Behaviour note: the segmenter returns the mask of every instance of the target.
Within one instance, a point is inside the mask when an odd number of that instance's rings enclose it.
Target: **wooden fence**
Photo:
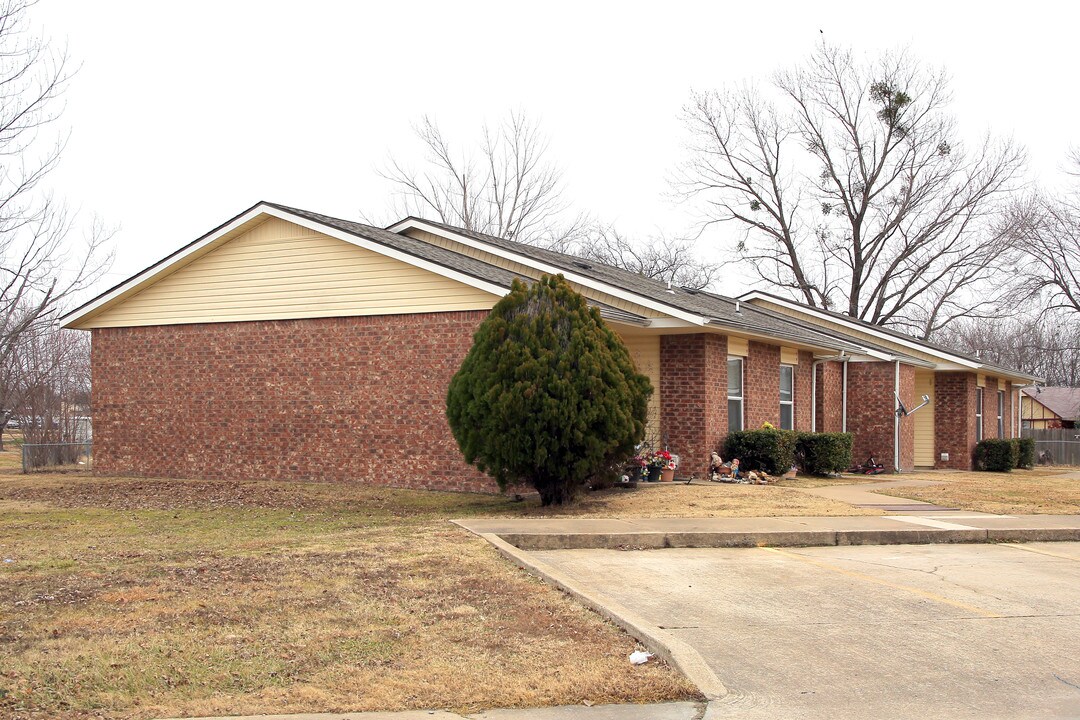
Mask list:
[[[1080,428],[1075,429],[1022,429],[1021,436],[1035,439],[1036,453],[1036,458],[1040,458],[1040,453],[1049,453],[1050,462],[1046,464],[1080,466]]]

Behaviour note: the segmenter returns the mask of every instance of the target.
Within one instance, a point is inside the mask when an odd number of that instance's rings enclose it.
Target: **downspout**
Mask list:
[[[894,469],[898,474],[901,470],[900,465],[900,415],[897,407],[897,412],[894,412]],[[898,359],[895,364],[895,397],[899,399],[900,381],[900,362]]]
[[[848,396],[848,365],[849,357],[842,357],[843,367],[842,392],[842,432],[847,433],[847,422],[848,416],[847,412]]]

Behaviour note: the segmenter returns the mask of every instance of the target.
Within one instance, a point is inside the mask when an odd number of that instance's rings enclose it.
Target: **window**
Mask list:
[[[793,401],[794,395],[793,391],[794,373],[794,368],[790,365],[780,365],[780,372],[779,394],[780,400],[780,429],[790,430],[794,429],[793,418]]]
[[[983,440],[983,404],[984,388],[977,388],[976,393],[976,413],[975,417],[976,423],[976,442]]]
[[[1004,391],[999,390],[997,394],[997,418],[998,438],[1005,438],[1003,417],[1004,415],[1004,399],[1005,395]]]
[[[743,359],[736,357],[729,357],[727,364],[728,388],[728,427],[731,432],[743,430]]]

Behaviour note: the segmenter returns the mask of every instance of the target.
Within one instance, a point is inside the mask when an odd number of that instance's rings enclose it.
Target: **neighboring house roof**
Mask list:
[[[1040,381],[1040,377],[1013,369],[985,362],[976,356],[936,343],[915,337],[888,327],[878,325],[841,313],[821,308],[813,307],[800,302],[763,291],[757,290],[743,294],[740,299],[749,302],[760,299],[786,307],[806,315],[819,317],[840,325],[849,326],[856,330],[876,336],[885,341],[893,341],[932,356],[936,356],[947,362],[952,362],[991,374],[1001,374],[1035,382]]]
[[[1037,388],[1024,388],[1023,392],[1064,420],[1075,420],[1080,419],[1080,388],[1060,387],[1041,387]]]

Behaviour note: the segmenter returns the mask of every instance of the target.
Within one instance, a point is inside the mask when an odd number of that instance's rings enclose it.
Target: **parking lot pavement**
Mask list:
[[[529,553],[599,597],[630,608],[671,635],[695,647],[728,688],[728,696],[711,704],[705,718],[1080,718],[1080,543],[1033,543],[1021,545],[920,545],[792,548],[538,551]]]

